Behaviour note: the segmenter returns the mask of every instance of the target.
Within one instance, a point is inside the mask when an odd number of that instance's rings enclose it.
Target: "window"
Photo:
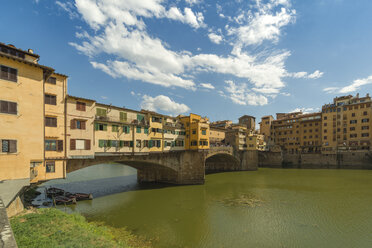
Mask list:
[[[357,138],[357,134],[350,134],[350,138]]]
[[[96,115],[100,117],[106,117],[107,115],[107,110],[106,109],[98,108],[96,110]]]
[[[355,127],[350,127],[350,131],[355,131]]]
[[[14,82],[17,82],[17,69],[12,68],[5,66],[3,66],[1,65],[0,79],[6,80]]]
[[[327,126],[327,123],[324,123],[324,126]]]
[[[76,150],[85,150],[85,140],[76,140]]]
[[[137,148],[141,148],[141,140],[136,140],[136,146]]]
[[[98,131],[107,131],[107,124],[97,123],[95,123],[95,130]]]
[[[56,97],[55,95],[45,94],[45,104],[54,105],[56,105]]]
[[[354,113],[352,113],[352,117],[355,117],[356,114]]]
[[[367,111],[365,111],[364,110],[363,115],[368,115]]]
[[[50,161],[46,162],[46,173],[54,173],[55,171],[55,161]]]
[[[23,59],[25,58],[25,54],[22,52],[17,51],[6,47],[1,47],[1,52],[6,53],[11,55],[16,56]]]
[[[112,132],[118,132],[119,130],[119,126],[117,125],[112,125]]]
[[[63,151],[63,140],[45,140],[45,150],[48,151],[59,151],[57,152]]]
[[[362,133],[362,135],[360,136],[365,137],[369,137],[369,133]]]
[[[71,139],[70,142],[70,150],[90,150],[91,148],[91,144],[90,140],[81,140]],[[99,143],[100,144],[100,140]],[[100,147],[102,146],[98,146]]]
[[[149,141],[147,140],[143,140],[143,147],[149,147]]]
[[[362,119],[362,123],[365,123],[369,122],[369,119]]]
[[[99,144],[98,144],[100,148],[107,147],[107,141],[105,140],[99,140]]]
[[[357,122],[357,120],[350,120],[350,124],[356,124]]]
[[[50,127],[57,127],[57,118],[55,117],[45,117],[45,126]]]
[[[74,120],[71,120],[70,124],[70,128],[73,129],[78,129],[85,130],[86,128],[86,121],[84,120],[78,120],[72,119]]]
[[[130,132],[130,127],[128,126],[123,126],[123,133],[129,134]]]
[[[1,152],[6,153],[16,153],[17,151],[17,141],[15,140],[1,140]]]
[[[202,135],[206,135],[206,129],[205,129],[203,130],[202,131]]]
[[[140,122],[144,120],[144,115],[138,114],[137,115],[137,120]]]
[[[149,131],[147,127],[144,127],[144,133],[147,134],[149,133]]]
[[[191,146],[197,146],[197,141],[193,140],[192,142],[191,140]]]
[[[364,130],[368,130],[369,128],[369,126],[362,126],[361,129]]]
[[[3,113],[17,115],[17,103],[13,102],[4,101],[0,101],[0,113]]]
[[[327,136],[324,136],[325,141],[327,138]]]
[[[45,143],[45,150],[48,151],[56,151],[57,149],[57,141],[55,140],[46,140]]]
[[[56,82],[56,78],[54,77],[49,77],[46,82],[50,84],[54,84],[55,86]]]
[[[327,120],[327,116],[324,116],[324,120]]]
[[[81,111],[86,111],[86,103],[77,101],[76,104],[76,110]]]
[[[136,128],[136,133],[141,133],[141,128],[142,127],[138,126]]]
[[[127,113],[123,112],[120,112],[120,121],[125,122],[127,121]]]
[[[193,129],[192,132],[192,134],[196,134],[196,129]]]

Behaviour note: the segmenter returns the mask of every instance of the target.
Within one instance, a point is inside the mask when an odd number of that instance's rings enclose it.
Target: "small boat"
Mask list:
[[[65,191],[61,189],[53,187],[49,187],[51,188],[47,188],[45,189],[47,197],[51,198],[54,197],[59,196],[63,196],[65,193]]]
[[[66,196],[69,197],[74,197],[77,201],[86,200],[93,200],[93,196],[92,194],[80,193],[66,193]]]
[[[74,197],[69,197],[63,196],[59,195],[61,196],[55,196],[53,200],[55,205],[59,205],[64,204],[68,205],[71,204],[76,204],[76,198]]]

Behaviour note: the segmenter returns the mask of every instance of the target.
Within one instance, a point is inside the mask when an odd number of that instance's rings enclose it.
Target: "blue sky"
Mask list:
[[[192,0],[76,0],[67,1],[35,0],[31,1],[13,0],[1,0],[2,8],[7,10],[0,15],[1,27],[1,42],[13,44],[22,49],[31,48],[41,56],[40,63],[54,68],[59,72],[69,76],[68,94],[95,99],[100,102],[136,109],[144,108],[172,115],[191,112],[210,117],[212,121],[224,119],[237,120],[241,115],[248,114],[258,117],[279,112],[288,112],[300,109],[307,111],[318,111],[322,104],[331,102],[334,96],[359,93],[363,95],[371,91],[372,79],[372,0],[349,1],[345,0],[236,0],[226,1]]]

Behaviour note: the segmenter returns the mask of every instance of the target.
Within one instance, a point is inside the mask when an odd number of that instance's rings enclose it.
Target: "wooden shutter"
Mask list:
[[[54,96],[51,96],[51,104],[56,105],[56,98],[58,97]]]
[[[70,122],[70,129],[76,129],[76,120],[74,119],[73,118]]]
[[[107,124],[103,124],[103,131],[107,131]]]
[[[86,103],[80,103],[80,110],[82,111],[86,111]]]
[[[4,66],[1,66],[1,72],[0,77],[3,79],[8,79],[8,67]]]
[[[86,128],[86,121],[81,121],[81,122],[80,126],[81,124],[80,129],[85,130]]]
[[[12,81],[17,82],[17,70],[12,68],[9,68],[9,80]]]
[[[57,140],[57,150],[58,152],[63,151],[63,140]]]
[[[8,102],[4,101],[0,101],[0,112],[3,113],[8,113]]]
[[[85,150],[90,150],[91,148],[91,141],[89,140],[85,140]]]
[[[17,151],[17,141],[15,140],[10,140],[9,143],[9,153],[16,153]]]
[[[74,139],[70,139],[70,150],[76,150],[76,140]]]

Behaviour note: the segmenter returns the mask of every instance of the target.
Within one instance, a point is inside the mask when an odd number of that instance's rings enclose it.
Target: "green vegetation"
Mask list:
[[[35,209],[31,211],[27,211],[23,214],[12,218],[10,221],[17,243],[20,248],[27,247],[38,247],[36,248],[50,247],[127,247],[137,248],[141,247],[145,248],[150,247],[149,243],[140,239],[124,229],[113,228],[105,226],[101,223],[88,223],[83,216],[76,214],[67,214],[55,208],[47,209]]]

